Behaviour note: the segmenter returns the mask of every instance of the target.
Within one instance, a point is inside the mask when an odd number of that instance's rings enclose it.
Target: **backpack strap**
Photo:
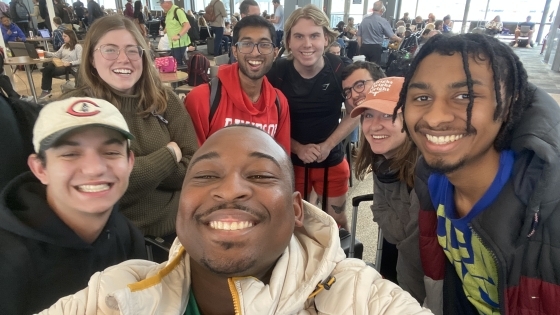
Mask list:
[[[208,82],[210,90],[210,95],[209,104],[210,108],[209,117],[209,122],[210,124],[212,120],[218,107],[221,97],[221,82],[217,76],[213,78]]]
[[[341,95],[343,93],[340,78],[341,73],[344,67],[343,61],[339,57],[332,54],[325,54],[326,60],[331,69],[332,69],[336,83],[337,86],[340,91]]]

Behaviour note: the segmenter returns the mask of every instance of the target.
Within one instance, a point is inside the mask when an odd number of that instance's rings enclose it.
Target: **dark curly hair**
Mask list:
[[[529,85],[527,73],[518,57],[509,46],[492,37],[480,34],[463,34],[450,37],[439,35],[433,37],[426,42],[412,62],[406,76],[394,114],[394,118],[400,108],[405,113],[406,96],[411,79],[422,60],[431,54],[435,53],[445,56],[450,56],[456,53],[461,53],[463,65],[466,76],[469,94],[473,96],[473,82],[469,67],[469,56],[482,62],[487,61],[491,67],[493,74],[494,87],[497,105],[493,117],[494,121],[502,117],[503,123],[494,141],[494,147],[499,151],[510,148],[512,131],[518,123],[524,112],[532,103],[535,88]],[[470,97],[467,109],[467,130],[471,129],[472,108],[474,99]],[[409,134],[405,121],[402,128]],[[505,89],[505,95],[501,92]]]

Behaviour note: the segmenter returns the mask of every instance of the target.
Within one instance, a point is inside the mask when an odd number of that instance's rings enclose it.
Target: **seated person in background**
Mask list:
[[[443,33],[443,21],[441,20],[436,20],[434,24],[434,30],[442,31]]]
[[[529,26],[530,28],[528,32],[528,41],[529,45],[528,46],[532,47],[532,38],[534,30],[535,23],[531,22],[531,16],[527,16],[526,21],[518,24],[518,26],[515,31],[514,46],[512,47],[518,47],[518,39],[521,34],[521,26]]]
[[[133,138],[124,119],[115,106],[103,100],[82,98],[74,98],[48,104],[41,110],[33,131],[33,143],[35,154],[30,155],[27,161],[31,171],[20,175],[11,181],[0,194],[0,294],[0,314],[29,314],[37,312],[52,304],[62,297],[85,287],[94,273],[129,259],[144,259],[146,255],[143,236],[119,211],[116,205],[128,187],[129,178],[134,162],[134,154],[130,151],[128,141]]]
[[[354,19],[353,17],[349,17],[348,19],[348,23],[345,28],[345,32],[348,39],[353,40],[357,39],[356,38],[357,31],[356,27],[354,23]]]
[[[425,27],[425,22],[424,22],[422,17],[421,16],[417,16],[415,19],[415,20],[412,21],[411,26],[414,26],[414,28],[416,31],[420,31],[424,29]]]
[[[21,99],[27,101],[32,101],[34,100],[32,96],[21,95],[16,92],[13,87],[9,77],[5,75],[4,70],[4,61],[5,57],[4,52],[4,48],[0,46],[0,88],[6,95],[9,99],[16,100]]]
[[[286,151],[266,133],[250,125],[228,126],[209,137],[195,154],[185,179],[177,222],[177,237],[171,249],[168,262],[160,265],[147,261],[136,260],[123,263],[93,276],[87,288],[73,295],[61,299],[43,314],[85,315],[126,313],[132,314],[303,314],[432,314],[407,293],[360,260],[346,258],[340,247],[338,228],[334,220],[321,210],[303,201],[300,194],[294,191],[293,169]]]
[[[403,15],[402,19],[401,17],[402,22],[403,20],[405,24],[410,24],[412,22],[409,16],[409,14],[410,13],[406,12]]]
[[[1,18],[1,29],[5,45],[9,42],[18,41],[26,41],[26,36],[22,30],[14,23],[13,24],[9,16],[3,15]]]
[[[340,57],[346,66],[352,63],[352,60],[349,58],[343,55],[342,54],[342,49],[343,49],[338,41],[336,41],[329,45],[327,49],[327,52]]]
[[[67,29],[65,25],[62,24],[62,20],[58,17],[54,17],[53,20],[54,24],[53,39],[53,47],[55,51],[58,51],[65,43],[64,39],[63,38],[63,31]]]
[[[211,113],[209,104],[210,90],[209,84],[203,84],[193,89],[187,96],[185,103],[186,108],[190,115],[195,128],[199,144],[204,143],[208,137],[225,126],[233,124],[251,124],[264,130],[277,140],[286,151],[290,153],[290,115],[287,101],[283,94],[271,85],[265,75],[271,68],[278,49],[273,46],[276,34],[272,24],[259,15],[244,16],[234,29],[232,52],[238,62],[225,66],[221,66],[218,75],[220,91],[220,98],[215,111]],[[254,64],[252,60],[261,60],[260,64]]]
[[[67,72],[72,70],[72,67],[76,68],[80,65],[82,56],[82,46],[78,42],[75,32],[72,30],[65,29],[63,32],[64,45],[55,53],[45,52],[45,56],[56,58],[51,62],[47,63],[43,69],[42,82],[41,86],[42,92],[39,99],[45,99],[52,96],[52,79],[56,76],[66,74]]]
[[[232,36],[232,32],[231,23],[226,21],[224,24],[225,25],[224,28],[224,36],[228,36],[230,37]]]
[[[451,20],[451,19],[450,15],[446,15],[443,19],[443,23],[442,30],[440,30],[444,33],[449,33],[452,31],[453,23]]]
[[[339,34],[339,37],[344,36],[345,36],[345,25],[344,21],[339,21],[336,26],[335,29]]]
[[[499,15],[496,15],[494,19],[485,24],[485,31],[487,35],[491,35],[492,36],[497,34],[501,32],[503,28],[503,24]]]

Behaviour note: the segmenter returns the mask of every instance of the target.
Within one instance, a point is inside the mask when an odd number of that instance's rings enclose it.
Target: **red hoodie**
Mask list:
[[[221,97],[216,111],[211,122],[209,122],[210,104],[210,91],[208,83],[201,85],[193,89],[187,96],[185,103],[186,108],[190,115],[197,134],[199,146],[211,135],[223,127],[234,124],[251,124],[262,129],[275,138],[275,139],[289,154],[290,150],[290,118],[287,100],[280,90],[273,88],[265,76],[262,83],[260,99],[254,104],[242,89],[240,84],[238,63],[230,65],[224,65],[219,68],[218,76],[221,82]],[[278,117],[278,109],[276,103],[277,95],[280,101],[280,117]]]

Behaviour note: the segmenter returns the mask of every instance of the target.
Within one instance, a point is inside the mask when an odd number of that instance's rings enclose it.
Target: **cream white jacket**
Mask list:
[[[296,229],[288,247],[275,266],[268,286],[253,277],[230,278],[229,282],[237,314],[250,315],[281,314],[330,314],[334,315],[351,314],[433,314],[428,310],[424,309],[407,293],[391,282],[382,279],[378,272],[360,260],[346,258],[340,246],[337,227],[333,219],[320,210],[306,203],[304,209],[304,228]],[[64,314],[68,315],[119,314],[129,315],[148,314],[184,315],[188,301],[190,284],[190,269],[188,255],[177,239],[170,250],[170,260],[160,265],[148,261],[134,260],[125,262],[93,275],[87,288],[73,295],[61,299],[49,309],[39,313],[45,315]],[[332,283],[329,289],[319,283]]]

